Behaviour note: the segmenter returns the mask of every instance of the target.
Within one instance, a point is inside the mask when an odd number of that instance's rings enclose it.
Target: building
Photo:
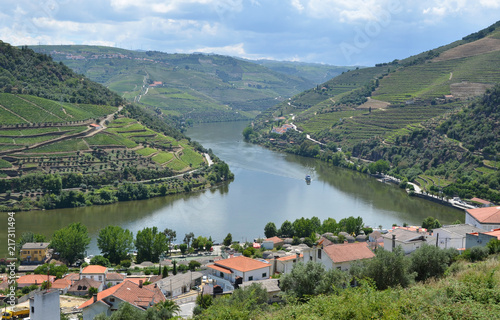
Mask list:
[[[433,236],[436,237],[439,247],[443,249],[452,248],[457,249],[461,249],[466,247],[466,233],[482,232],[486,231],[468,224],[458,224],[456,225],[446,225],[439,228],[433,230]]]
[[[251,281],[243,282],[240,286],[241,289],[247,288],[253,284],[257,284],[259,285],[267,291],[269,299],[268,298],[268,303],[272,303],[281,301],[281,297],[280,296],[281,290],[279,287],[279,280],[277,279],[266,279],[264,280]]]
[[[356,242],[354,243],[334,244],[327,246],[314,246],[309,250],[304,252],[304,262],[309,261],[313,261],[321,263],[327,271],[336,268],[345,271],[349,270],[353,262],[372,258],[376,256],[369,248],[366,242]]]
[[[384,242],[384,250],[392,252],[393,248],[397,246],[401,246],[405,253],[408,254],[414,251],[419,248],[424,244],[436,245],[436,239],[432,236],[426,233],[412,231],[399,228],[394,230],[386,234],[382,235]]]
[[[17,283],[19,288],[27,287],[32,285],[36,285],[40,286],[43,282],[48,281],[52,284],[54,282],[56,277],[55,276],[51,276],[40,274],[32,274],[28,275],[25,275],[21,276],[17,279]]]
[[[303,254],[293,254],[282,257],[275,258],[272,262],[273,264],[273,273],[288,273],[292,270],[294,265],[298,262],[303,260]]]
[[[493,229],[495,230],[484,232],[478,232],[470,233],[466,235],[466,244],[465,249],[469,249],[476,246],[485,247],[491,239],[496,239],[500,240],[500,229]]]
[[[93,287],[94,288],[96,288],[98,292],[99,292],[103,291],[104,287],[104,286],[103,282],[96,281],[90,278],[83,278],[73,283],[69,289],[67,291],[68,294],[71,294],[77,296],[84,296],[89,294],[89,289]]]
[[[166,297],[175,297],[182,294],[186,293],[190,291],[192,287],[201,285],[202,281],[203,274],[199,272],[193,272],[189,271],[185,273],[180,273],[176,275],[172,275],[157,281],[155,283],[162,292]]]
[[[206,266],[211,271],[212,275],[219,277],[234,283],[236,282],[236,278],[241,277],[242,282],[266,279],[270,277],[271,271],[271,265],[266,261],[257,260],[245,257],[245,255],[217,261],[213,264]]]
[[[111,287],[120,283],[124,281],[126,277],[126,275],[114,272],[107,272],[106,275],[105,286],[107,287]]]
[[[274,237],[268,238],[263,241],[261,245],[261,247],[265,248],[267,250],[271,250],[280,246],[283,246],[284,242],[282,239],[276,236]]]
[[[486,208],[466,209],[465,212],[466,212],[465,223],[489,231],[500,228],[500,207],[484,207]]]
[[[30,320],[44,320],[48,319],[55,320],[60,320],[60,305],[59,290],[45,290],[35,292],[33,297],[29,298],[30,314]]]
[[[494,204],[490,202],[486,200],[485,200],[475,197],[471,199],[470,200],[470,201],[475,203],[479,204],[479,207],[489,207],[493,205]]]
[[[97,265],[89,265],[81,270],[80,275],[80,279],[91,279],[95,281],[104,282],[106,278],[107,274],[107,268],[103,266]]]
[[[26,264],[44,264],[47,259],[49,252],[48,248],[50,243],[46,242],[38,242],[34,243],[30,242],[31,243],[25,243],[22,247],[20,251],[20,255],[21,263]]]
[[[92,320],[99,314],[104,313],[108,318],[115,311],[118,309],[121,303],[128,303],[140,310],[143,311],[162,301],[166,301],[165,297],[159,288],[152,286],[143,286],[143,283],[137,284],[130,281],[124,281],[124,282],[98,293],[77,308],[82,309],[83,320]]]

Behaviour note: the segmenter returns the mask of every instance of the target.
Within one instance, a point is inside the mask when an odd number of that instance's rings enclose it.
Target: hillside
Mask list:
[[[212,154],[215,165],[208,165],[208,156],[202,146],[191,141],[176,129],[168,125],[164,115],[157,111],[131,104],[114,106],[125,101],[104,87],[76,74],[61,63],[53,63],[50,57],[36,53],[26,48],[18,49],[2,43],[3,52],[0,73],[9,75],[9,82],[0,87],[0,135],[0,210],[29,210],[33,208],[58,208],[110,203],[123,200],[139,199],[202,188],[231,178],[228,167]],[[29,78],[31,68],[37,71]],[[161,182],[159,178],[169,178]],[[143,182],[151,185],[135,183]]]
[[[445,46],[402,60],[379,64],[375,67],[349,71],[315,88],[302,93],[260,115],[246,134],[251,141],[303,155],[323,157],[332,160],[331,154],[320,153],[320,149],[336,151],[338,147],[349,154],[369,161],[386,160],[392,167],[390,174],[419,183],[426,192],[436,192],[445,187],[443,191],[449,197],[458,196],[466,198],[483,197],[492,201],[500,201],[498,190],[497,158],[500,152],[497,114],[498,110],[497,98],[499,89],[493,86],[500,82],[500,22],[490,27]],[[278,128],[285,123],[293,123],[302,134],[290,128],[285,134],[272,133],[272,128]],[[306,140],[306,134],[323,144],[314,146],[313,140]],[[358,163],[357,170],[366,166]]]
[[[254,115],[254,111],[265,110],[287,97],[314,86],[314,82],[306,79],[297,74],[291,75],[275,71],[255,63],[220,55],[190,54],[170,54],[153,51],[141,52],[107,47],[85,46],[33,46],[35,51],[51,55],[55,60],[63,62],[77,72],[82,74],[116,92],[125,99],[160,108],[165,114],[176,116],[182,121],[204,122],[248,119]]]

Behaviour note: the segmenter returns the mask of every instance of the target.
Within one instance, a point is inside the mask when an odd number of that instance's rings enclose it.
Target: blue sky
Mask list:
[[[254,59],[269,59],[324,63],[336,65],[372,65],[410,56],[448,43],[493,24],[500,18],[500,0],[280,0],[53,0],[3,0],[0,4],[0,40],[16,45],[51,44],[89,44],[113,46],[129,49],[155,50],[172,53],[187,53],[196,52],[215,53]]]

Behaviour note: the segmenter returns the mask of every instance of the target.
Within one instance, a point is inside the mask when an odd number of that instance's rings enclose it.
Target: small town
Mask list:
[[[191,318],[216,300],[229,296],[257,285],[267,294],[266,304],[282,303],[290,293],[297,289],[288,282],[300,282],[294,270],[314,266],[323,272],[340,272],[343,276],[337,275],[338,280],[344,277],[351,286],[357,286],[352,270],[379,256],[379,252],[383,251],[411,258],[421,250],[431,247],[451,255],[453,260],[483,260],[500,250],[500,207],[485,202],[482,207],[465,210],[465,223],[442,225],[432,217],[427,218],[421,226],[393,226],[388,229],[372,228],[361,225],[363,219],[351,217],[342,220],[333,228],[340,230],[344,224],[348,231],[316,233],[307,238],[290,237],[291,233],[299,234],[299,228],[311,228],[317,218],[296,220],[292,223],[285,221],[279,230],[272,222],[266,224],[265,232],[269,237],[249,243],[233,242],[230,232],[222,243],[212,243],[211,239],[187,234],[180,245],[170,243],[177,237],[174,230],[166,230],[160,234],[153,227],[153,236],[164,240],[169,249],[150,256],[152,261],[147,261],[143,251],[154,250],[154,243],[150,243],[151,248],[138,247],[139,235],[136,240],[136,249],[141,251],[119,252],[130,247],[100,243],[106,239],[106,231],[101,231],[99,241],[101,248],[107,248],[104,255],[79,258],[83,252],[74,252],[74,256],[61,258],[62,253],[55,252],[60,244],[48,242],[26,242],[19,248],[18,261],[15,265],[15,287],[10,280],[12,273],[10,267],[2,266],[0,289],[4,294],[2,299],[9,298],[8,294],[14,286],[15,300],[9,300],[1,319],[16,319],[28,316],[32,319],[99,319],[98,315],[110,317],[126,304],[145,314],[149,309],[159,310],[161,320],[173,317]],[[109,227],[102,230],[116,230],[117,239],[126,240],[119,235],[128,233],[117,231],[120,227]],[[321,227],[325,230],[332,221],[326,220]],[[22,237],[35,239],[41,236],[29,234]]]

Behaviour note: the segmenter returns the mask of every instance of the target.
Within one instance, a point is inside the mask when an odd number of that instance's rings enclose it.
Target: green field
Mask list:
[[[181,171],[188,167],[188,164],[182,161],[177,159],[173,159],[173,160],[168,162],[166,165],[169,168],[175,171]]]
[[[192,167],[197,167],[203,163],[204,163],[204,159],[202,155],[192,150],[186,148],[184,149],[183,149],[181,157],[180,157],[182,161],[188,164]]]
[[[50,144],[33,149],[26,151],[32,153],[45,153],[62,152],[66,152],[84,150],[88,150],[87,144],[81,139],[70,139],[68,140],[64,140],[59,142],[55,142]]]
[[[146,157],[159,151],[157,150],[152,148],[146,147],[147,148],[138,149],[140,150],[135,150],[135,152],[141,155]],[[162,161],[161,163],[163,163]]]
[[[174,156],[172,153],[160,151],[159,153],[151,158],[154,162],[161,164],[163,164],[168,161],[175,157]]]

